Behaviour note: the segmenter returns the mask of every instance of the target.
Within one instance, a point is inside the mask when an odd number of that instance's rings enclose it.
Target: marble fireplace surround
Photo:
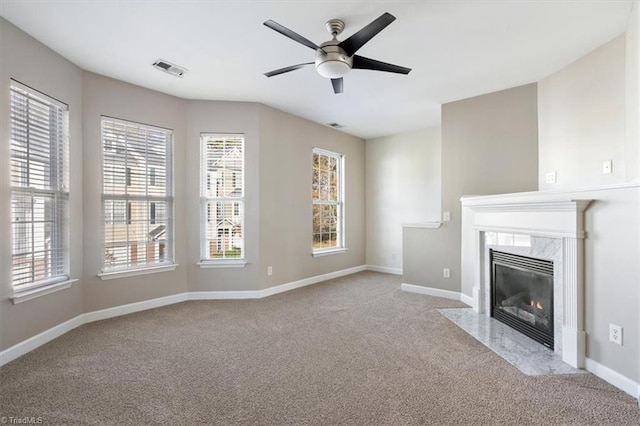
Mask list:
[[[554,260],[554,302],[555,352],[562,356],[563,361],[575,368],[584,368],[586,344],[584,325],[584,243],[584,211],[592,200],[576,200],[551,197],[538,193],[531,193],[525,197],[517,195],[466,197],[461,198],[463,208],[462,229],[462,264],[467,273],[463,273],[463,289],[472,287],[471,305],[476,312],[489,316],[490,284],[488,246],[485,242],[486,233],[502,233],[531,236],[532,245],[528,253],[520,247],[504,250],[509,252]],[[556,247],[555,253],[548,256],[536,256],[536,252],[551,245]],[[494,248],[502,250],[502,245]]]

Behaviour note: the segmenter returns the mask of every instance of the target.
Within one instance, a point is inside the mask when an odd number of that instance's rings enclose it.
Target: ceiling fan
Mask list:
[[[319,46],[302,36],[272,20],[265,21],[264,25],[299,43],[316,51],[315,61],[293,65],[265,73],[266,77],[271,77],[299,69],[305,66],[315,64],[316,71],[323,77],[331,79],[335,94],[343,93],[343,77],[352,69],[363,69],[381,71],[403,74],[408,74],[411,69],[360,56],[354,54],[366,43],[396,19],[391,13],[385,13],[376,19],[344,41],[337,40],[337,36],[344,30],[345,25],[343,21],[338,19],[332,19],[326,23],[326,28],[333,38],[323,43]]]

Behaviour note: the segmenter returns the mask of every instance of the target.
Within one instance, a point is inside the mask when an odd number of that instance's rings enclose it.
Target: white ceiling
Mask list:
[[[366,139],[440,124],[440,104],[537,81],[545,77],[625,31],[631,8],[631,1],[498,0],[434,1],[92,1],[26,1],[0,0],[0,15],[62,55],[83,69],[184,98],[260,102],[323,124],[336,122],[345,126],[343,131]],[[318,44],[330,39],[324,25],[327,20],[338,17],[346,23],[346,29],[339,39],[344,39],[386,11],[398,18],[359,51],[359,55],[412,68],[409,76],[356,69],[344,78],[344,94],[334,95],[329,79],[322,78],[310,67],[270,78],[263,76],[264,72],[294,64],[313,61],[315,52],[261,25],[265,20],[272,19]],[[154,69],[151,65],[159,57],[190,70],[180,79]]]

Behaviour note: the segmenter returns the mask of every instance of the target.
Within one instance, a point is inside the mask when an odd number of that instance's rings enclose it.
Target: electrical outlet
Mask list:
[[[450,278],[450,269],[448,268],[444,268],[443,271],[443,277],[446,278]]]
[[[557,180],[557,176],[556,171],[551,171],[553,172],[547,172],[546,175],[546,183],[551,184],[555,184]]]
[[[608,160],[603,162],[603,169],[602,173],[605,174],[611,174],[612,172],[612,160]]]
[[[272,266],[268,266],[267,271],[267,273],[270,277],[273,273]]]
[[[451,220],[451,213],[449,211],[445,211],[444,213],[443,211],[443,221],[446,222]]]
[[[614,343],[622,346],[623,343],[622,338],[623,338],[622,331],[622,327],[618,325],[612,324],[610,324],[609,331],[609,337],[610,341]]]

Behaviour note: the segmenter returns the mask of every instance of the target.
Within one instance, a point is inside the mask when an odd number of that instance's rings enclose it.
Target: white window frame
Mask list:
[[[201,205],[200,212],[200,261],[196,264],[202,268],[227,268],[242,267],[246,266],[245,223],[245,164],[246,140],[243,134],[227,134],[206,132],[200,134],[200,199]],[[211,138],[218,139],[242,139],[242,147],[241,172],[233,172],[232,179],[235,183],[239,176],[241,181],[240,196],[227,197],[218,195],[219,177],[214,178],[208,169],[207,164],[206,141]],[[236,202],[239,206],[239,219],[241,230],[241,257],[235,257],[229,258],[225,257],[213,258],[209,257],[209,245],[207,239],[207,224],[214,211],[218,211],[217,202],[223,202],[230,203],[232,218],[234,215]],[[208,196],[208,192],[214,191],[213,196]],[[234,237],[229,231],[230,238]],[[216,187],[212,187],[215,181]]]
[[[116,208],[115,201],[118,201],[109,199],[103,202],[103,209],[105,213],[104,218],[106,224],[112,224],[120,222],[125,222],[127,218],[127,204],[125,203],[122,211],[121,212]]]
[[[329,248],[314,248],[313,244],[314,238],[313,222],[311,230],[312,252],[312,257],[318,257],[343,253],[348,250],[345,245],[345,155],[320,148],[315,147],[312,149],[311,162],[310,160],[312,175],[313,173],[313,158],[315,154],[335,158],[337,162],[337,167],[338,184],[337,186],[338,198],[336,202],[331,201],[315,199],[313,195],[313,190],[311,191],[312,205],[312,212],[314,205],[337,205],[337,246]]]
[[[76,281],[70,278],[69,215],[69,111],[68,105],[30,87],[11,79],[10,84],[10,161],[27,161],[26,173],[21,173],[20,182],[16,184],[11,177],[11,190],[12,255],[11,278],[13,294],[11,298],[15,304],[66,288]],[[15,230],[13,224],[18,222],[14,216],[14,198],[30,197],[32,204],[49,197],[54,205],[49,205],[49,214],[54,218],[49,222],[53,229],[48,233],[50,249],[43,252],[45,265],[44,277],[39,279],[35,277],[35,265],[37,253],[35,249],[35,229],[38,224],[32,209],[29,221],[32,235],[21,241],[31,248],[27,250],[23,247],[21,253],[16,253]],[[48,108],[56,112],[57,126],[49,123],[47,144],[49,148],[48,158],[43,158],[41,149],[43,144],[41,139],[38,143],[40,149],[32,149],[30,132],[37,124],[32,122],[30,106],[39,104],[38,109]],[[14,257],[31,256],[31,280],[15,284],[17,269],[14,270]],[[31,185],[31,179],[38,180],[37,171],[31,169],[31,157],[40,157],[39,163],[48,166],[48,187],[44,187],[46,182],[43,177],[40,184]],[[13,103],[14,96],[25,103],[26,123],[12,117],[21,113]],[[26,146],[13,139],[13,133],[23,135],[22,139]],[[42,238],[46,238],[47,234],[44,230]],[[40,222],[43,229],[45,222]],[[47,214],[45,209],[42,214]]]
[[[105,116],[101,116],[101,143],[102,159],[101,163],[102,177],[102,224],[103,228],[102,237],[102,268],[98,276],[104,280],[144,274],[174,270],[178,266],[175,262],[174,245],[174,184],[173,171],[174,167],[173,146],[174,133],[171,129]],[[166,260],[158,262],[142,262],[131,265],[109,267],[106,262],[106,255],[107,243],[105,239],[104,226],[109,225],[105,219],[105,209],[106,203],[111,200],[125,200],[125,224],[127,231],[127,244],[130,240],[128,234],[131,223],[130,211],[131,202],[145,202],[149,213],[150,203],[156,203],[156,224],[151,224],[151,218],[149,214],[149,222],[150,226],[156,226],[158,219],[158,203],[166,203],[166,243],[163,250]],[[127,193],[132,185],[132,171],[128,164],[125,168],[125,193],[119,194],[105,194],[105,164],[104,151],[111,148],[111,144],[107,144],[105,140],[105,123],[114,123],[138,129],[162,133],[167,137],[166,154],[166,175],[164,185],[157,175],[157,168],[148,166],[144,180],[139,184],[144,184],[146,189],[146,195],[136,195]],[[149,189],[156,188],[165,186],[165,196],[149,195]],[[152,168],[156,185],[151,185],[150,177]]]

